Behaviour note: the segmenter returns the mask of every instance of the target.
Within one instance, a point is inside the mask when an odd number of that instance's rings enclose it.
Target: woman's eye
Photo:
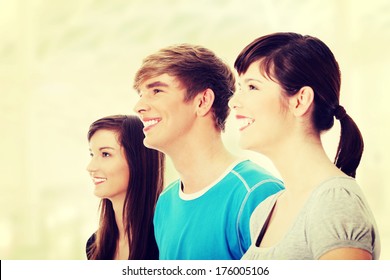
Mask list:
[[[153,89],[153,93],[156,94],[162,91],[159,89]]]
[[[257,90],[257,88],[256,87],[252,85],[248,85],[249,90]]]
[[[102,152],[102,156],[105,157],[109,157],[110,155],[110,154],[106,152]]]

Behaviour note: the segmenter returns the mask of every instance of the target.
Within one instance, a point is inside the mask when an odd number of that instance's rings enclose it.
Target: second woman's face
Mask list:
[[[253,62],[246,72],[239,77],[240,88],[239,92],[234,95],[229,104],[239,124],[240,136],[240,146],[245,149],[261,152],[265,154],[269,154],[282,138],[284,133],[288,130],[288,126],[286,122],[286,108],[283,108],[282,99],[282,89],[279,84],[261,74],[259,68],[260,62]]]
[[[115,198],[124,199],[127,190],[130,174],[128,165],[123,147],[120,144],[117,139],[117,134],[110,130],[101,129],[95,132],[91,138],[90,141],[91,160],[87,167],[87,171],[89,172],[95,187],[94,194],[101,198],[107,198],[112,201]]]

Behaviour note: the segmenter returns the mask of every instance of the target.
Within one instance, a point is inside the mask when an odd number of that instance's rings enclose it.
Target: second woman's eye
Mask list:
[[[110,155],[110,154],[106,152],[102,152],[102,156],[105,157],[109,157]]]
[[[250,84],[249,86],[248,84],[248,89],[251,90],[257,90],[259,89],[255,86]]]

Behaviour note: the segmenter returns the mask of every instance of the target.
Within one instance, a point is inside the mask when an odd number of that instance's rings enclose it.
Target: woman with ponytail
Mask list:
[[[294,33],[275,33],[258,38],[244,48],[237,58],[234,65],[239,75],[240,91],[230,101],[229,105],[235,111],[236,117],[240,122],[240,144],[242,148],[260,152],[271,159],[280,173],[286,189],[268,198],[259,205],[251,216],[251,232],[252,244],[243,259],[379,259],[380,245],[378,233],[374,218],[361,189],[355,180],[356,171],[363,153],[363,138],[356,124],[339,102],[341,78],[339,67],[330,49],[319,39]],[[321,134],[333,127],[335,118],[340,122],[341,136],[334,163],[328,158],[321,141]]]
[[[88,132],[88,138],[91,156],[91,160],[87,167],[89,173],[95,186],[94,194],[101,199],[100,208],[100,221],[98,229],[87,241],[86,252],[88,259],[100,260],[129,259],[135,260],[158,259],[159,256],[154,234],[153,223],[154,210],[157,199],[163,188],[164,166],[164,155],[158,151],[146,148],[143,144],[144,137],[143,130],[143,124],[137,116],[115,115],[102,118],[92,123]]]

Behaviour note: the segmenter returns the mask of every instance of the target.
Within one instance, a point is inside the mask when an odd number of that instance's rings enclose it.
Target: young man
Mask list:
[[[235,79],[229,67],[211,51],[201,46],[183,44],[165,48],[145,58],[135,77],[134,88],[138,91],[140,98],[134,109],[139,115],[144,124],[144,143],[147,147],[156,149],[171,157],[173,163],[179,174],[180,179],[170,184],[159,197],[154,218],[155,234],[160,254],[160,259],[240,259],[250,245],[249,218],[255,207],[268,196],[277,192],[283,188],[281,182],[259,166],[248,160],[239,160],[226,149],[221,138],[229,111],[228,102],[235,90]]]

